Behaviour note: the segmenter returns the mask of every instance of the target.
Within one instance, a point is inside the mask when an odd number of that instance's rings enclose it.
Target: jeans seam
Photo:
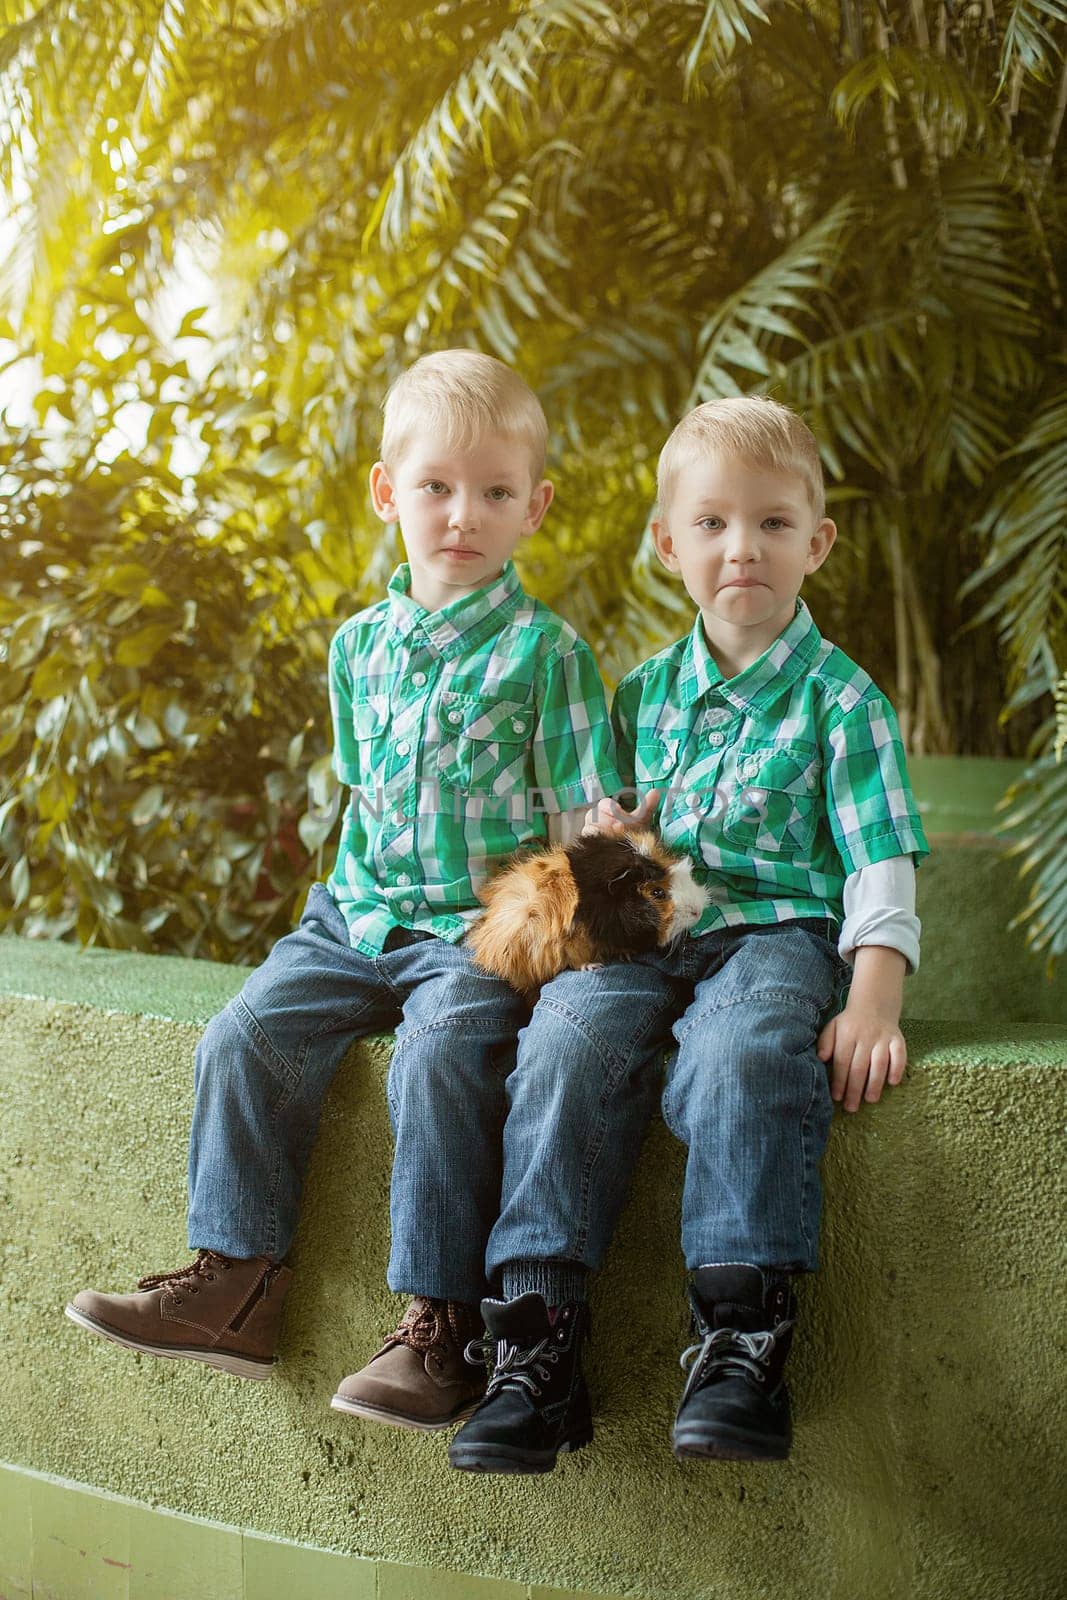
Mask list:
[[[766,989],[751,991],[735,998],[703,1009],[697,1014],[683,1031],[675,1031],[674,1036],[679,1045],[698,1024],[709,1018],[740,1005],[748,1005],[756,1001],[773,1000],[796,1002],[799,1009],[809,1013],[817,1019],[821,1014],[820,1010],[814,1003],[794,990]]]
[[[308,1056],[313,1045],[326,1034],[337,1031],[337,1025],[340,1019],[339,1012],[334,1014],[316,1030],[304,1036],[301,1044],[295,1069],[297,1081],[302,1079]],[[346,1022],[358,1025],[365,1012],[372,1008],[374,1002],[368,998],[362,1002],[357,1010],[346,1018]]]
[[[295,1084],[299,1079],[299,1068],[277,1049],[241,994],[234,998],[234,1019],[238,1027],[248,1035],[253,1046],[267,1058],[268,1063],[273,1062],[281,1069],[281,1075]]]
[[[666,1005],[659,1008],[652,1018],[630,1043],[627,1055],[619,1058],[618,1068],[610,1080],[605,1079],[604,1087],[598,1102],[598,1116],[594,1143],[590,1140],[590,1148],[581,1173],[579,1214],[575,1235],[576,1249],[583,1257],[588,1243],[590,1208],[593,1171],[603,1149],[607,1126],[607,1103],[622,1078],[633,1065],[639,1042],[665,1017],[673,1013],[674,1005]]]
[[[800,1122],[800,1134],[802,1161],[802,1180],[800,1200],[799,1232],[804,1241],[806,1262],[810,1263],[812,1259],[813,1245],[807,1224],[808,1219],[807,1204],[812,1168],[810,1157],[811,1137],[810,1117],[816,1096],[816,1070],[810,1063],[810,1050],[809,1059],[811,1090],[808,1103]]]
[[[587,1019],[571,1009],[568,1005],[557,1000],[541,998],[537,1003],[564,1020],[568,1025],[577,1029],[589,1043],[623,1065],[625,1059],[630,1058],[643,1030],[636,1031],[621,1048],[627,1052],[626,1057],[596,1030],[589,1025]]]
[[[268,1123],[271,1139],[270,1163],[264,1190],[264,1223],[266,1247],[263,1253],[273,1258],[276,1248],[278,1228],[277,1204],[282,1167],[282,1153],[277,1131],[278,1120],[292,1099],[300,1081],[299,1074],[274,1047],[245,1001],[239,995],[234,999],[244,1016],[237,1023],[248,1032],[253,1052],[260,1053],[265,1046],[267,1055],[284,1065],[285,1071],[280,1077],[275,1073],[270,1073],[278,1084],[279,1094],[271,1110]]]

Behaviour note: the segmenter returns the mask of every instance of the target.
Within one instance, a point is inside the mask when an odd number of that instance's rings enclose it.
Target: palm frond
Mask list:
[[[431,225],[437,213],[446,207],[459,164],[471,152],[480,153],[487,166],[492,166],[491,142],[494,126],[499,125],[521,136],[528,108],[537,106],[541,70],[554,45],[573,51],[576,39],[600,43],[616,25],[615,13],[601,0],[542,0],[489,40],[456,77],[405,148],[384,185],[364,230],[365,244],[379,229],[383,245],[397,249],[414,230]],[[567,70],[566,56],[559,63]]]
[[[684,70],[684,87],[687,94],[692,93],[708,70],[718,71],[730,60],[739,45],[752,42],[751,21],[767,23],[771,0],[703,0],[703,14],[695,37],[685,57]]]
[[[699,362],[690,393],[690,406],[742,392],[735,373],[745,374],[748,388],[772,377],[772,357],[768,347],[778,347],[781,341],[806,345],[809,337],[787,312],[809,315],[814,299],[828,289],[841,264],[856,212],[850,196],[839,199],[818,221],[725,300],[701,328],[698,337]]]
[[[1063,0],[1014,0],[1003,34],[1000,59],[1000,76],[998,90],[1002,90],[1016,69],[1043,83],[1050,80],[1054,60],[1063,55],[1063,48],[1051,30],[1055,25],[1067,23],[1067,3]]]

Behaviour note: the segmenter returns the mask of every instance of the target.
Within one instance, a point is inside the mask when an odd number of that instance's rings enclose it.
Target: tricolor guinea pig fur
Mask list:
[[[709,901],[706,891],[694,881],[690,859],[667,851],[654,833],[645,831],[628,834],[590,833],[566,847],[555,846],[516,856],[485,883],[478,896],[487,908],[466,937],[478,968],[502,978],[529,997],[562,970],[585,968],[654,951],[695,925]]]

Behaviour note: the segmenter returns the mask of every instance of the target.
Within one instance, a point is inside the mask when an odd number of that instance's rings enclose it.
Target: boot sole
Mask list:
[[[449,1465],[457,1470],[501,1474],[524,1475],[543,1474],[554,1470],[558,1455],[577,1451],[592,1442],[592,1430],[567,1438],[555,1449],[536,1452],[515,1450],[509,1447],[491,1444],[449,1447]]]
[[[275,1362],[259,1360],[216,1349],[161,1345],[138,1341],[91,1317],[72,1304],[65,1306],[65,1315],[75,1324],[120,1346],[138,1353],[169,1359],[183,1359],[192,1360],[237,1377],[255,1381],[266,1381],[273,1375]]]
[[[338,1393],[331,1398],[330,1405],[333,1409],[371,1421],[385,1424],[412,1431],[431,1433],[445,1430],[471,1417],[481,1401],[481,1395],[446,1418],[434,1421],[418,1418],[412,1415],[376,1406],[368,1402],[353,1400]]]
[[[672,1440],[675,1457],[680,1460],[703,1459],[738,1461],[764,1461],[785,1460],[790,1454],[791,1440],[771,1440],[724,1426],[711,1433],[693,1431],[680,1433],[676,1430]]]

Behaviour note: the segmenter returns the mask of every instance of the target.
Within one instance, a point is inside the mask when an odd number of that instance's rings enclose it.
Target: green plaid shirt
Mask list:
[[[347,920],[352,946],[369,955],[378,955],[391,928],[403,926],[459,942],[479,908],[475,891],[492,866],[527,841],[547,839],[547,815],[592,803],[620,787],[604,692],[592,653],[568,624],[522,590],[512,562],[492,583],[432,614],[411,599],[408,565],[399,566],[388,584],[388,598],[349,618],[332,640],[328,662],[336,774],[352,790],[337,859],[328,886]]]
[[[723,679],[709,651],[699,615],[692,632],[630,673],[618,686],[612,713],[621,770],[640,794],[657,787],[666,790],[659,817],[665,843],[690,855],[713,900],[693,934],[735,924],[773,923],[807,916],[842,920],[844,878],[863,867],[900,854],[920,858],[929,851],[910,786],[895,713],[868,675],[819,633],[806,606],[800,600],[793,620],[759,660],[731,679]]]

